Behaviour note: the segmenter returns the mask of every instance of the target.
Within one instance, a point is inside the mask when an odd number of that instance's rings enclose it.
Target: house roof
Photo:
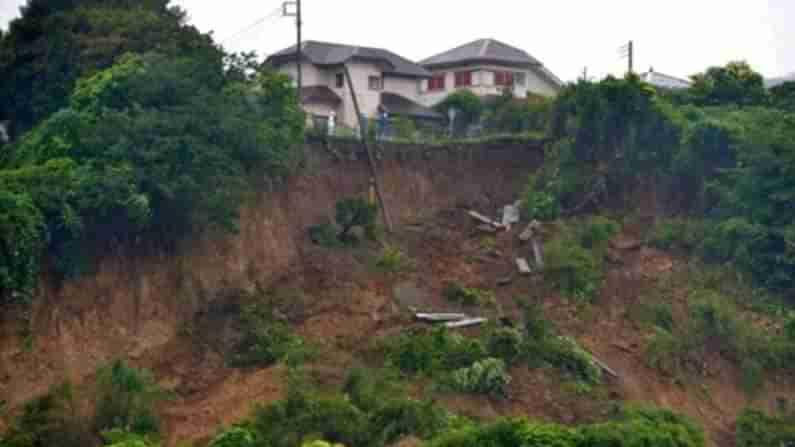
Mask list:
[[[302,56],[315,65],[327,66],[332,65],[341,65],[353,60],[366,60],[383,62],[389,67],[384,73],[397,76],[420,77],[430,77],[430,73],[423,67],[405,58],[385,49],[312,41],[305,41],[302,45]],[[296,46],[294,45],[269,56],[268,61],[276,65],[285,63],[295,59]]]
[[[427,119],[444,119],[443,115],[429,108],[416,103],[409,99],[397,94],[386,92],[381,92],[381,105],[391,114]]]
[[[301,103],[316,103],[337,106],[342,103],[342,98],[329,88],[325,86],[310,86],[301,88]]]
[[[644,81],[655,86],[673,89],[686,89],[691,85],[691,81],[655,71],[651,68],[649,71],[640,75],[640,78]]]
[[[492,63],[500,65],[516,66],[522,68],[531,68],[557,87],[561,87],[564,83],[538,60],[525,51],[494,39],[480,39],[428,58],[420,62],[423,67],[430,69],[450,67],[472,63]]]
[[[543,64],[523,50],[493,39],[480,39],[423,60],[419,64],[427,67],[431,67],[447,65],[455,65],[470,62],[489,61],[503,63],[509,63],[514,65],[533,66],[539,66]]]

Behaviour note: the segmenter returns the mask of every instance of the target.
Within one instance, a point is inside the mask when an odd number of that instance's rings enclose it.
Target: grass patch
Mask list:
[[[466,287],[457,282],[449,282],[445,287],[443,294],[448,301],[466,306],[492,306],[496,305],[496,297],[494,292],[482,289]]]

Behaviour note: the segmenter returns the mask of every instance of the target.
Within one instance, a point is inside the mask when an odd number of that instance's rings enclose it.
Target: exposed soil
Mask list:
[[[650,331],[630,316],[632,307],[655,289],[662,278],[679,268],[683,260],[640,244],[640,227],[628,227],[610,244],[605,285],[592,306],[561,298],[540,275],[519,276],[514,261],[518,257],[532,258],[530,248],[517,239],[522,226],[492,236],[481,232],[465,212],[469,205],[494,216],[500,205],[512,202],[526,173],[538,160],[532,156],[517,165],[509,156],[489,164],[477,159],[399,164],[391,161],[384,169],[385,190],[398,226],[388,240],[406,253],[414,265],[398,273],[385,273],[374,266],[382,247],[372,242],[355,249],[325,249],[313,246],[306,236],[306,227],[331,214],[331,204],[340,197],[363,194],[368,174],[358,165],[345,177],[333,165],[314,166],[314,174],[294,179],[285,190],[263,198],[264,204],[245,211],[240,235],[220,243],[206,240],[177,257],[153,257],[131,263],[121,255],[107,260],[92,278],[45,291],[43,303],[35,312],[35,348],[27,353],[12,317],[0,323],[0,397],[15,407],[66,377],[77,383],[90,379],[97,366],[118,355],[153,370],[164,386],[175,391],[175,398],[162,406],[168,446],[179,440],[205,441],[213,436],[221,424],[230,424],[247,416],[253,405],[270,403],[284,396],[284,368],[279,366],[255,370],[238,370],[227,367],[223,357],[231,313],[217,299],[219,289],[263,287],[275,293],[291,293],[284,315],[301,336],[321,347],[321,354],[311,366],[325,384],[339,384],[351,366],[373,360],[368,354],[378,339],[416,324],[408,310],[461,311],[518,322],[522,318],[517,298],[539,302],[561,333],[572,336],[620,375],[591,393],[580,393],[553,370],[513,368],[508,400],[440,393],[433,398],[458,413],[484,420],[502,415],[520,415],[569,424],[604,420],[615,407],[614,402],[652,402],[691,416],[705,425],[714,446],[733,446],[733,421],[747,404],[773,409],[777,397],[795,395],[793,377],[770,377],[761,393],[752,399],[741,391],[738,369],[715,353],[704,360],[706,374],[679,382],[647,366],[645,351]],[[492,308],[462,308],[443,299],[442,290],[449,281],[495,291],[498,304]],[[686,295],[675,288],[669,295],[676,319],[685,318]],[[399,284],[415,291],[406,302],[394,299],[394,291]],[[420,397],[426,388],[420,382],[411,388]],[[411,438],[401,445],[417,445]]]

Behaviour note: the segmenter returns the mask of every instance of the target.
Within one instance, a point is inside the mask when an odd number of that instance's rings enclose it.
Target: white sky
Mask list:
[[[490,0],[482,2],[450,0],[304,0],[304,38],[309,39],[387,48],[410,59],[418,60],[479,38],[494,38],[525,49],[564,80],[574,80],[586,65],[591,76],[623,73],[627,63],[618,58],[618,48],[632,38],[636,47],[636,71],[646,71],[651,65],[658,71],[683,78],[713,65],[722,65],[731,60],[746,60],[756,69],[769,77],[795,72],[795,0],[548,0]],[[275,16],[244,33],[239,33],[257,20],[274,12],[281,4],[281,0],[172,0],[188,11],[192,23],[203,31],[212,31],[228,50],[243,51],[255,50],[263,56],[290,45],[295,41],[294,20]],[[8,21],[18,14],[18,7],[25,0],[0,0],[0,26],[5,28]]]

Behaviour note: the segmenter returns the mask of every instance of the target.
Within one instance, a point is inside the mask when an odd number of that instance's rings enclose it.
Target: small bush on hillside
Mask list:
[[[666,409],[648,408],[624,410],[615,421],[587,426],[580,430],[583,440],[581,446],[610,446],[619,447],[650,446],[692,447],[703,447],[705,443],[705,437],[703,429],[688,418],[676,414]]]
[[[380,258],[376,262],[377,267],[387,272],[393,272],[391,273],[399,272],[408,268],[412,265],[411,261],[398,246],[388,245],[383,248]]]
[[[600,262],[593,253],[579,245],[575,240],[562,237],[554,240],[545,246],[545,272],[557,285],[562,292],[579,299],[590,300],[598,291],[601,285],[602,277]]]
[[[668,330],[657,327],[646,348],[646,357],[650,366],[672,376],[692,369],[699,366],[695,359],[691,357],[691,348],[689,340],[678,334],[674,334]]]
[[[510,327],[501,327],[494,330],[487,336],[486,345],[490,356],[503,360],[507,365],[511,365],[522,357],[524,345],[524,337],[520,330]]]
[[[709,225],[703,220],[680,218],[663,219],[653,226],[645,238],[647,244],[663,249],[680,248],[690,251],[698,249],[702,244],[706,237],[706,233]]]
[[[159,433],[159,423],[155,408],[157,403],[167,397],[167,393],[157,384],[152,373],[148,370],[131,367],[123,361],[117,360],[106,366],[99,369],[97,373],[97,399],[94,420],[94,425],[99,432],[116,428],[124,428],[133,433],[141,435],[154,434]]]
[[[449,282],[444,289],[443,294],[449,301],[467,306],[487,306],[496,304],[496,298],[493,292],[491,291],[475,288],[466,287],[457,282]]]
[[[362,228],[365,234],[375,239],[377,230],[376,222],[377,214],[377,207],[360,198],[349,198],[337,202],[335,209],[336,226],[328,221],[309,228],[310,237],[314,243],[326,247],[333,248],[348,244],[354,244],[360,241],[351,231],[355,228]]]
[[[355,227],[360,227],[364,228],[375,224],[377,213],[377,207],[362,199],[347,199],[337,202],[336,207],[336,220],[341,229],[339,236],[340,241],[349,241],[351,237],[350,231]]]
[[[450,331],[443,327],[439,327],[430,331],[422,332],[403,332],[387,345],[387,357],[391,364],[406,373],[414,374],[418,373],[431,374],[435,372],[443,372],[471,366],[475,362],[486,357],[486,349],[480,340],[464,336]]]
[[[506,389],[512,379],[506,371],[504,360],[493,358],[488,358],[474,363],[470,367],[458,369],[452,373],[451,380],[452,387],[456,390],[469,393],[473,393],[488,394],[497,397],[506,397],[507,389]]]
[[[790,421],[771,417],[759,411],[752,409],[745,409],[736,422],[736,442],[738,447],[776,447],[792,445],[795,441],[795,425]]]
[[[560,213],[560,205],[556,197],[549,192],[539,187],[540,181],[536,175],[531,175],[528,179],[522,196],[523,200],[522,205],[522,209],[525,219],[530,220],[551,221],[559,217]]]
[[[670,332],[674,327],[673,309],[670,303],[666,302],[655,302],[651,303],[645,302],[640,302],[631,309],[632,318],[644,323],[652,325]]]
[[[254,433],[248,429],[240,427],[233,427],[219,434],[209,443],[208,447],[254,447],[256,438]]]
[[[108,431],[102,432],[102,436],[107,446],[112,447],[159,447],[160,444],[155,442],[147,436],[134,433],[128,431],[120,428],[116,428]]]
[[[312,242],[323,247],[332,248],[340,247],[342,244],[338,238],[338,234],[334,225],[329,222],[320,224],[309,227],[309,235]]]
[[[595,384],[601,383],[602,377],[602,370],[596,363],[591,355],[584,350],[573,338],[567,337],[556,337],[543,341],[540,346],[543,357],[546,362],[555,367],[586,383]]]
[[[311,347],[306,344],[303,339],[293,334],[288,324],[274,318],[272,306],[258,303],[246,305],[241,309],[240,318],[240,325],[241,337],[227,357],[230,366],[241,368],[270,366],[280,361],[285,361],[289,363],[301,363],[312,355]]]
[[[608,218],[601,216],[594,216],[578,228],[578,238],[580,243],[584,248],[591,249],[599,253],[603,253],[610,239],[620,231],[620,225],[616,222]]]
[[[11,421],[7,431],[0,439],[0,446],[5,447],[57,446],[70,447],[83,447],[91,443],[93,437],[89,425],[81,416],[76,404],[73,388],[68,382],[61,385],[51,388],[47,394],[29,401],[23,406],[22,413]]]

